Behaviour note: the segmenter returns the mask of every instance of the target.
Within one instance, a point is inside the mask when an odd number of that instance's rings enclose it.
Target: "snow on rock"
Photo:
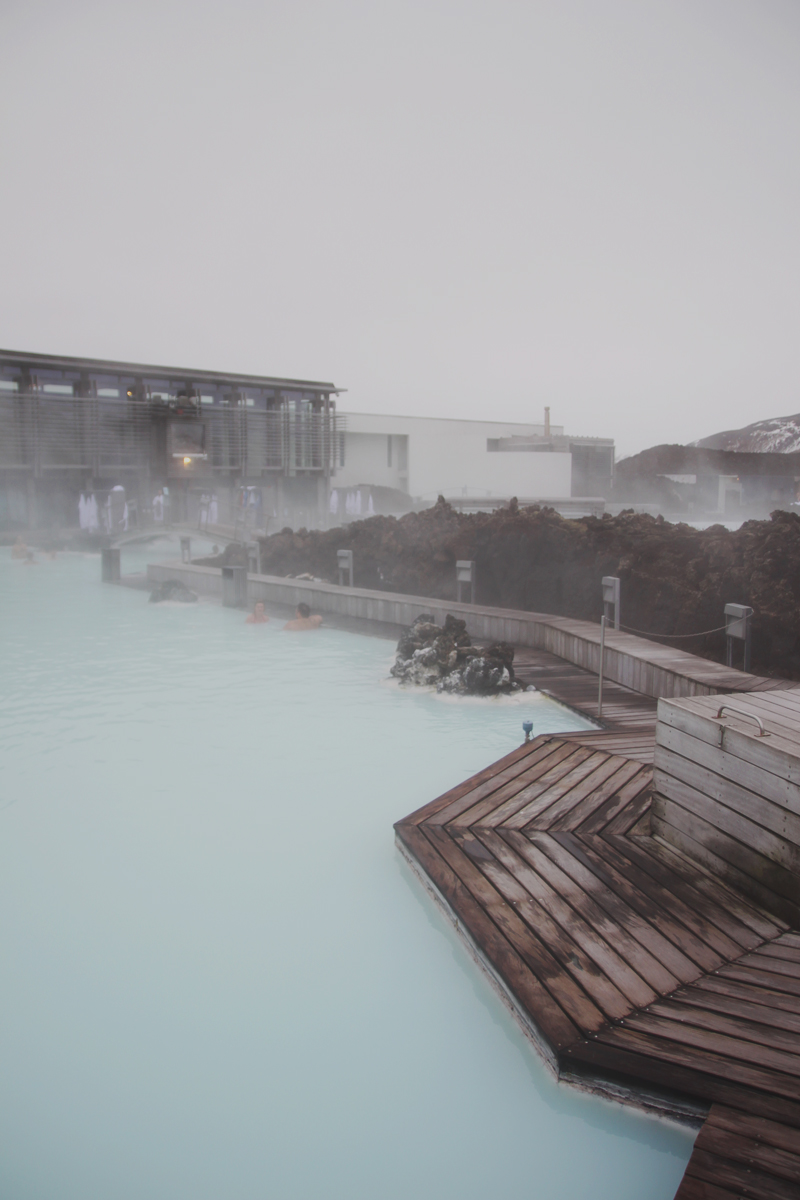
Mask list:
[[[743,452],[763,452],[794,453],[800,451],[800,414],[773,418],[756,422],[738,430],[724,431],[690,444],[701,448]]]

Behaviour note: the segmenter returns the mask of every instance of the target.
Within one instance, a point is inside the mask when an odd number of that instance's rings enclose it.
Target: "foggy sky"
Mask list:
[[[685,441],[800,408],[800,162],[800,6],[793,0],[320,0],[109,0],[103,3],[0,0],[0,162],[0,345],[10,348],[330,380],[349,390],[340,407],[353,410],[517,420],[540,420],[544,404],[570,433],[616,437],[620,454],[663,441]]]

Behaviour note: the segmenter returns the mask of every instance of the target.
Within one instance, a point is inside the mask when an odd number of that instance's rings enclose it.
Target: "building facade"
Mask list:
[[[193,521],[204,495],[217,494],[222,520],[245,488],[256,489],[262,513],[302,515],[310,525],[327,512],[327,499],[344,423],[336,414],[336,387],[331,383],[0,351],[0,523],[10,528],[76,524],[80,494],[91,490],[102,501],[113,489],[125,488],[131,515],[145,516],[155,493],[166,492],[173,520]]]
[[[331,383],[4,351],[0,351],[0,528],[67,527],[78,523],[81,496],[93,495],[101,515],[125,494],[125,526],[147,525],[164,511],[174,522],[232,527],[238,537],[240,520],[252,530],[326,526],[373,512],[401,512],[435,502],[439,493],[465,508],[517,496],[521,502],[548,502],[577,513],[566,501],[608,496],[615,468],[613,440],[571,437],[548,421],[532,423],[394,416],[337,412],[338,389]]]
[[[518,497],[520,501],[561,501],[578,497],[604,498],[612,488],[614,464],[614,442],[610,439],[569,437],[561,426],[550,426],[548,412],[543,423],[520,423],[491,421],[393,416],[347,412],[340,440],[334,486],[345,491],[375,486],[406,494],[416,502],[434,502],[440,493],[452,501]]]

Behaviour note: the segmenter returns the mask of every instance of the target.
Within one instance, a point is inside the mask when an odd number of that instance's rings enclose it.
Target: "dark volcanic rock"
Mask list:
[[[191,602],[196,602],[198,598],[197,594],[192,591],[179,580],[166,580],[156,585],[149,598],[149,603],[157,603],[166,601]]]
[[[723,626],[723,606],[729,601],[753,606],[753,670],[800,680],[800,516],[779,510],[767,521],[749,521],[733,532],[719,525],[703,530],[628,511],[615,517],[567,520],[548,508],[501,509],[493,513],[460,514],[444,503],[398,519],[379,516],[327,532],[296,534],[286,531],[262,541],[262,571],[282,576],[307,571],[320,578],[336,578],[338,548],[353,550],[355,585],[451,601],[456,600],[455,561],[463,558],[477,561],[477,601],[482,605],[522,609],[599,621],[602,610],[600,579],[604,574],[621,577],[623,624],[654,638],[669,637],[668,644],[723,662],[725,647],[723,634],[693,635]],[[459,637],[446,630],[460,650]]]
[[[403,682],[421,686],[436,686],[437,690],[458,694],[492,695],[517,690],[513,672],[514,648],[506,643],[499,643],[485,650],[473,646],[466,630],[466,622],[448,614],[443,627],[436,625],[428,614],[422,614],[401,636],[398,643],[396,661],[390,673]]]

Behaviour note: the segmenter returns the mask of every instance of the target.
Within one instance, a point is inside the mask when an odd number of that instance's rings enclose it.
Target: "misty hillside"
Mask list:
[[[695,447],[715,450],[762,453],[766,452],[793,453],[800,451],[800,414],[767,419],[756,422],[740,429],[721,432],[691,443]]]

